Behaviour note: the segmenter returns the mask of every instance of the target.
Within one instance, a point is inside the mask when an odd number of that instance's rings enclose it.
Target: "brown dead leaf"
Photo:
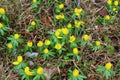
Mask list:
[[[52,76],[56,73],[59,73],[61,71],[57,69],[59,68],[55,66],[51,66],[50,68],[46,68],[44,69],[46,80],[50,80]]]

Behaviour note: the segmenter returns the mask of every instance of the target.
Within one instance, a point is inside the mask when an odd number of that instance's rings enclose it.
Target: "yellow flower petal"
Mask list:
[[[19,63],[20,62],[16,61],[11,64],[15,65],[19,65]]]

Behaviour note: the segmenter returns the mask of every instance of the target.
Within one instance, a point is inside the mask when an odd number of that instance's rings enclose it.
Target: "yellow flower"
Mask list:
[[[22,62],[23,61],[23,57],[22,56],[18,56],[17,59],[18,62]]]
[[[45,40],[45,45],[48,45],[46,46],[50,45],[51,41],[50,43],[50,40],[46,39],[48,40]]]
[[[62,28],[62,33],[65,35],[67,35],[69,32],[70,31],[66,28]]]
[[[107,4],[110,5],[112,4],[112,0],[107,0]]]
[[[113,8],[112,11],[117,12],[117,9],[115,8]]]
[[[86,42],[87,41],[90,39],[90,36],[86,34],[84,36],[83,34],[83,38]]]
[[[2,25],[4,24],[0,23],[0,29],[4,26]]]
[[[12,43],[8,43],[7,46],[9,49],[13,48],[13,47]]]
[[[73,75],[74,77],[78,77],[79,75],[79,70],[75,69],[73,71]]]
[[[20,35],[18,34],[14,34],[14,39],[17,39],[15,40],[19,39]]]
[[[101,42],[99,41],[97,41],[95,42],[96,46],[100,46]]]
[[[64,14],[60,14],[59,17],[60,15],[60,19],[64,19],[65,15],[64,17]]]
[[[40,66],[37,70],[37,74],[38,74],[40,75],[44,73],[44,69],[41,67]]]
[[[105,18],[105,20],[110,20],[112,18],[108,15],[106,15]]]
[[[73,48],[73,54],[77,55],[79,53],[78,48]]]
[[[71,23],[68,23],[67,27],[70,28],[72,27]]]
[[[105,66],[106,70],[107,70],[111,69],[112,65],[112,63],[108,62]]]
[[[62,29],[57,29],[55,33],[55,36],[58,38],[63,38],[60,36],[61,30]]]
[[[55,18],[59,20],[60,19],[60,15],[56,15]]]
[[[37,44],[38,48],[39,47],[43,46],[43,42],[41,41],[40,40]]]
[[[34,74],[34,72],[31,72],[29,68],[30,67],[25,67],[24,71],[26,75],[31,76],[35,75]]]
[[[18,65],[23,61],[23,57],[22,56],[18,56],[17,59],[18,60],[12,63],[14,65]]]
[[[60,50],[62,47],[63,46],[59,43],[58,42],[55,46],[55,49]]]
[[[118,6],[118,1],[114,1],[114,5],[117,6]]]
[[[75,8],[74,11],[75,15],[78,16],[80,15],[83,10],[82,8],[78,9],[79,8]]]
[[[28,41],[27,44],[28,47],[32,47],[33,44],[32,41]]]
[[[63,9],[64,8],[64,4],[60,4],[58,7],[60,8],[58,9]]]
[[[58,14],[60,15],[56,15],[55,18],[59,20],[60,19],[64,19],[65,15],[64,17],[64,14]]]
[[[4,8],[0,8],[0,14],[4,15],[5,13],[5,12]]]
[[[35,21],[32,21],[31,24],[31,26],[35,26],[36,25]]]
[[[33,3],[36,3],[37,1],[38,0],[33,0]]]
[[[46,54],[48,54],[49,50],[46,48],[42,51]]]
[[[79,28],[80,26],[80,22],[75,20],[74,25],[75,23],[75,27]]]
[[[69,42],[71,43],[75,41],[76,37],[72,35],[71,37],[70,35],[70,39]]]

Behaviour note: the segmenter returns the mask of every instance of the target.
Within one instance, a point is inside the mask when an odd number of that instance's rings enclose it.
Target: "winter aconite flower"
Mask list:
[[[55,49],[60,50],[62,47],[63,46],[59,43],[58,42],[55,46]]]
[[[27,44],[28,47],[32,47],[33,44],[32,41],[28,41]]]
[[[73,48],[73,54],[77,55],[79,52],[78,48]]]
[[[20,35],[18,34],[14,34],[14,39],[17,39],[15,40],[19,39]]]
[[[4,24],[0,23],[0,29],[4,26],[2,25]]]
[[[65,35],[67,35],[69,32],[70,31],[66,28],[62,28],[62,33]]]
[[[71,23],[68,23],[67,27],[70,28],[72,27]]]
[[[13,44],[12,43],[8,43],[7,46],[9,49],[13,48]]]
[[[112,65],[112,63],[108,62],[105,66],[106,71],[107,70],[111,69]]]
[[[36,24],[35,20],[34,22],[33,20],[31,23],[31,26],[35,26]]]
[[[42,51],[46,54],[48,54],[49,50],[46,48]]]
[[[110,5],[112,4],[112,0],[107,0],[107,4]]]
[[[110,15],[106,15],[105,18],[105,20],[110,20],[111,19]]]
[[[37,1],[38,0],[33,0],[33,3],[36,3]]]
[[[83,34],[83,38],[86,42],[87,41],[90,39],[90,36],[86,34],[84,36]]]
[[[78,16],[83,12],[83,9],[81,7],[80,9],[76,8],[74,10],[75,15]]]
[[[55,16],[55,18],[59,20],[60,19],[64,19],[65,18],[64,14],[61,13],[61,14]]]
[[[120,3],[116,0],[115,2],[114,0],[114,5],[117,6],[118,6],[118,3]]]
[[[96,46],[100,46],[101,42],[100,44],[100,41],[95,41]]]
[[[37,70],[37,74],[42,75],[44,73],[44,69],[41,67],[40,66]]]
[[[60,8],[58,9],[63,9],[64,8],[64,4],[60,4],[58,7]]]
[[[46,39],[48,40],[45,40],[45,45],[48,45],[46,46],[50,45],[51,41],[50,43],[50,40]]]
[[[5,13],[5,12],[4,8],[0,8],[0,14],[4,15]]]
[[[34,74],[34,72],[31,72],[29,67],[25,67],[24,71],[27,76],[33,76]]]
[[[70,39],[69,42],[71,43],[75,41],[76,38],[73,34],[71,37],[70,35]]]
[[[43,46],[43,42],[41,41],[40,40],[37,44],[38,48],[39,47]]]
[[[55,32],[55,36],[58,38],[63,38],[59,35],[61,34],[61,29],[57,29]]]
[[[17,59],[18,60],[12,63],[14,65],[18,65],[23,61],[23,57],[22,56],[18,56]]]
[[[79,75],[79,70],[75,69],[73,71],[73,75],[74,77],[78,77]]]

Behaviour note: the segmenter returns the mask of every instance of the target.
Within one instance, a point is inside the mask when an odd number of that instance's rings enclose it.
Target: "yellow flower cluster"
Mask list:
[[[79,75],[79,70],[75,69],[73,71],[73,75],[74,77],[78,77]]]
[[[83,9],[82,8],[78,9],[80,8],[75,8],[74,11],[75,15],[78,16],[83,12]]]
[[[106,71],[107,70],[111,69],[112,65],[112,63],[108,62],[105,66]]]
[[[10,50],[11,49],[13,48],[13,44],[12,43],[8,43],[7,46]]]
[[[12,63],[14,65],[18,65],[23,61],[23,57],[22,56],[18,56],[17,59],[18,60]]]
[[[60,15],[56,15],[55,17],[57,20],[62,19],[66,18],[65,17],[64,14],[58,14]]]
[[[63,9],[64,8],[64,4],[60,4],[58,7],[60,8],[58,9]]]
[[[32,47],[33,44],[32,41],[28,41],[27,44],[28,47]]]
[[[26,75],[31,76],[35,75],[34,74],[34,72],[31,72],[29,67],[25,67],[24,71]]]
[[[44,69],[41,67],[40,66],[37,70],[37,74],[42,75],[44,73]]]
[[[19,39],[20,35],[18,34],[14,34],[14,39],[17,39],[15,40]]]
[[[114,0],[114,2],[111,1],[113,0],[107,0],[107,4],[110,5],[115,4],[113,5],[118,6],[119,2],[118,0]]]
[[[59,43],[58,42],[55,46],[55,49],[60,50],[62,47],[63,46]]]
[[[0,29],[4,26],[2,25],[4,24],[0,23]]]
[[[4,8],[0,8],[0,14],[4,15],[5,13],[5,12]]]

